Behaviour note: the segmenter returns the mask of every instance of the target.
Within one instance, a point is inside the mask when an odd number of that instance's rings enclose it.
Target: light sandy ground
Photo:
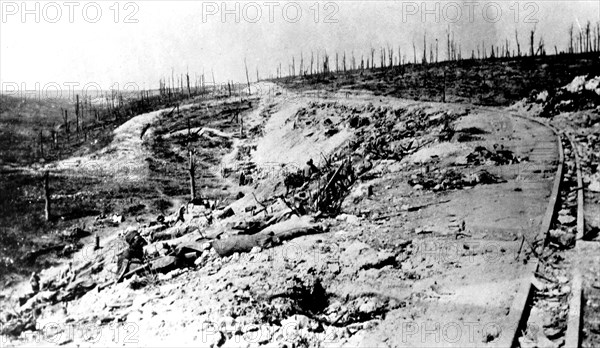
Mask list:
[[[83,156],[73,157],[53,163],[47,165],[45,169],[65,171],[72,171],[76,172],[80,175],[91,175],[97,177],[105,178],[105,180],[128,180],[133,182],[145,178],[148,174],[148,168],[145,159],[151,155],[142,145],[143,141],[143,133],[157,118],[162,112],[170,112],[173,108],[169,108],[140,115],[132,118],[114,130],[114,137],[112,141],[109,145],[98,152]],[[179,107],[183,110],[191,108],[194,104],[190,104]]]

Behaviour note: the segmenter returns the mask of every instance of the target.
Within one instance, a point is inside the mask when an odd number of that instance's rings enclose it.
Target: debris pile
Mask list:
[[[467,163],[475,165],[505,165],[509,164],[520,163],[521,159],[515,155],[512,151],[505,149],[503,145],[493,144],[493,150],[489,150],[483,146],[477,146],[474,151],[467,155]]]
[[[591,76],[576,76],[573,81],[559,89],[547,91],[540,93],[536,91],[532,92],[529,102],[536,103],[541,103],[543,106],[542,117],[551,117],[563,112],[570,112],[593,108],[600,105],[600,77],[595,77]]]
[[[469,111],[461,113],[432,109],[380,106],[376,107],[372,104],[352,106],[331,102],[327,103],[311,102],[306,108],[302,108],[295,114],[294,127],[304,127],[320,120],[317,116],[323,116],[323,123],[328,127],[339,127],[345,125],[354,130],[354,136],[346,146],[328,158],[323,157],[324,163],[320,168],[316,168],[311,160],[304,169],[290,172],[284,178],[286,192],[292,195],[295,209],[302,213],[307,212],[318,214],[336,214],[344,197],[348,194],[349,189],[356,180],[367,179],[375,161],[386,160],[399,161],[423,147],[440,139],[451,138],[454,133],[451,123]],[[477,173],[460,180],[460,186],[492,181],[492,177],[487,173]],[[453,177],[443,183],[443,187],[458,187],[459,183],[452,183]]]
[[[596,123],[596,127],[590,128],[580,132],[575,136],[579,150],[580,160],[584,185],[587,186],[587,190],[596,193],[600,193],[600,127],[597,127],[600,123]],[[600,122],[600,114],[597,121]]]
[[[441,191],[456,189],[461,189],[465,187],[471,187],[480,184],[492,184],[504,182],[503,180],[485,170],[481,170],[469,174],[465,174],[452,169],[436,169],[426,173],[413,174],[408,181],[408,184],[417,190],[426,189],[424,190]]]

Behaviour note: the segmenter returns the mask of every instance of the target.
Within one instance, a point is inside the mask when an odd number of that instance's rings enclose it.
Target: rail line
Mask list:
[[[544,126],[551,130],[556,135],[559,153],[559,159],[551,195],[540,229],[539,234],[543,236],[543,248],[547,247],[552,224],[557,219],[561,186],[565,184],[564,169],[566,164],[565,153],[562,143],[561,134],[571,149],[570,155],[573,157],[575,164],[577,195],[576,235],[574,249],[576,253],[580,251],[585,232],[584,219],[584,192],[579,153],[575,143],[570,135],[565,131],[560,131],[549,124],[533,118],[521,115],[513,114],[512,116],[526,119]],[[532,281],[524,282],[515,299],[511,308],[511,314],[517,324],[502,341],[495,345],[505,347],[520,347],[519,337],[523,336],[523,332],[526,328],[535,291],[534,281],[540,267],[540,261],[535,257],[527,268],[528,276]],[[564,347],[580,347],[582,334],[582,310],[583,304],[582,271],[579,265],[575,264],[572,269],[571,286],[571,292],[568,302],[567,325],[564,337]]]

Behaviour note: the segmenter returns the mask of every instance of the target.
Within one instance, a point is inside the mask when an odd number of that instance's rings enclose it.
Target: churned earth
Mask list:
[[[45,346],[50,345],[243,347],[250,346],[299,347],[309,346],[358,347],[509,346],[520,315],[513,304],[523,284],[530,281],[531,248],[541,240],[540,225],[548,205],[558,159],[557,142],[553,132],[504,108],[486,108],[465,104],[417,102],[355,91],[351,94],[320,93],[318,98],[281,89],[273,84],[259,84],[259,100],[243,118],[245,132],[219,125],[207,126],[204,132],[213,141],[232,142],[219,151],[206,171],[231,196],[243,193],[228,205],[235,214],[225,217],[199,206],[188,206],[185,223],[174,226],[186,232],[166,244],[184,240],[198,243],[200,251],[192,265],[167,272],[138,275],[100,290],[100,285],[112,279],[120,233],[129,226],[146,232],[151,226],[132,215],[117,226],[105,227],[100,250],[85,249],[74,256],[75,266],[104,261],[104,269],[79,276],[98,284],[79,298],[38,307],[35,331],[24,331],[19,338],[4,338],[3,346]],[[302,168],[310,158],[321,168],[346,157],[367,163],[341,204],[340,214],[292,216],[269,228],[276,235],[288,226],[318,226],[317,232],[221,258],[209,242],[237,234],[231,226],[258,219],[250,207],[265,204],[271,211],[288,209],[277,197],[288,191],[281,179],[289,172]],[[142,140],[145,132],[151,135],[161,111],[135,117],[120,127],[108,151],[92,154],[84,162],[109,170],[119,161],[134,169],[132,176],[151,175],[144,157],[153,155]],[[387,140],[384,154],[377,145],[377,132],[392,123],[405,126],[388,130],[405,136]],[[15,289],[5,289],[7,305],[28,290],[23,283]],[[248,167],[252,183],[239,186],[237,172]],[[473,153],[506,154],[506,162]],[[52,278],[64,265],[43,272],[42,278]],[[58,169],[75,162],[64,161],[54,165]],[[159,254],[162,242],[152,243]],[[389,155],[406,149],[402,156]],[[210,225],[207,215],[216,216]],[[17,305],[11,311],[21,313]]]

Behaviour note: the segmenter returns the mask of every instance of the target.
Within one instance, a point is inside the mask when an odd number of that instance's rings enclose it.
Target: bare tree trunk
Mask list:
[[[243,118],[241,117],[239,118],[240,126],[240,136],[243,140],[244,136],[244,129]]]
[[[191,98],[191,90],[189,74],[190,73],[186,73],[187,86],[188,94],[188,98]]]
[[[534,57],[533,56],[535,55],[534,46],[534,40],[535,32],[536,28],[534,26],[534,28],[530,33],[530,56]]]
[[[373,69],[374,67],[374,56],[375,50],[371,48],[371,67],[369,68]]]
[[[191,149],[189,149],[189,169],[190,189],[190,198],[193,202],[196,198],[195,177],[195,168],[193,154]]]
[[[591,42],[590,38],[591,32],[591,24],[589,20],[586,25],[585,31],[586,39],[586,52],[590,52],[591,50]]]
[[[319,51],[317,51],[316,56],[316,72],[317,76],[319,74],[320,58]]]
[[[66,108],[64,111],[64,121],[65,133],[67,134],[67,138],[69,133],[68,115],[68,111]]]
[[[402,65],[402,63],[401,46],[398,46],[398,66]]]
[[[430,44],[430,57],[429,62],[432,63],[436,60],[434,60],[433,45],[431,44]]]
[[[79,125],[79,117],[80,113],[79,104],[79,96],[77,93],[76,98],[76,107],[75,111],[76,115],[76,130],[79,135],[80,126]]]
[[[427,59],[426,57],[427,55],[426,50],[427,52],[426,39],[426,33],[424,33],[423,53],[422,64],[427,64]]]
[[[43,132],[41,129],[39,134],[40,144],[40,154],[41,158],[44,158],[44,154],[43,139]]]
[[[443,74],[443,81],[442,98],[442,102],[445,103],[446,101],[446,69],[444,69]]]
[[[53,128],[51,131],[52,144],[52,148],[57,149],[57,143],[58,145],[56,132]]]
[[[44,185],[44,189],[45,209],[45,220],[48,221],[50,220],[50,210],[51,202],[49,184],[49,172],[45,170],[44,175],[44,181],[43,179]]]
[[[249,89],[248,93],[250,96],[251,92],[251,91],[249,79],[248,70],[246,60],[246,58],[244,58],[244,62],[246,75],[248,88]]]
[[[451,61],[451,57],[450,40],[450,34],[449,29],[448,27],[447,34],[447,60],[450,61]]]
[[[482,47],[483,59],[487,59],[487,53],[485,45],[485,41],[482,41]]]

